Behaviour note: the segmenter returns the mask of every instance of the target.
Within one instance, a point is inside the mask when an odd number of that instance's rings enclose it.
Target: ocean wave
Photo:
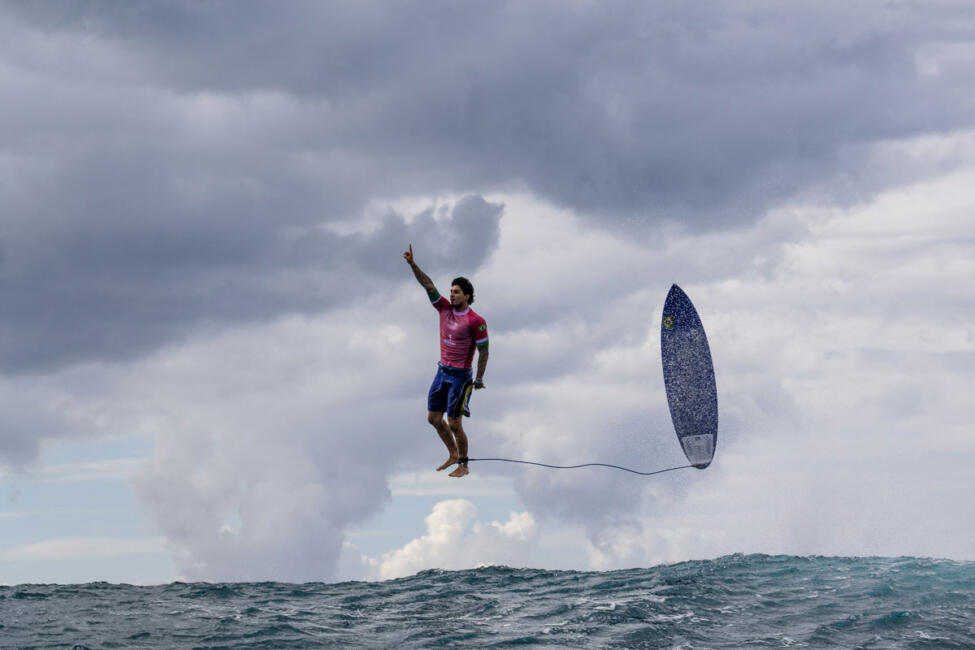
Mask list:
[[[494,648],[534,646],[592,648],[882,647],[886,648],[975,647],[975,563],[915,558],[863,558],[732,555],[711,560],[606,572],[559,571],[491,566],[464,571],[431,570],[387,582],[305,583],[182,583],[145,587],[99,583],[84,585],[25,585],[0,587],[0,625],[4,647],[261,648],[349,646],[367,648],[423,648],[434,646]]]

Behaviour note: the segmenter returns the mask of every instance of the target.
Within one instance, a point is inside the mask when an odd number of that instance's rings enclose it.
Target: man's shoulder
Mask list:
[[[486,336],[487,325],[485,319],[475,312],[471,311],[470,313],[468,322],[471,330],[476,340]]]
[[[443,311],[450,308],[450,304],[448,300],[443,296],[438,294],[436,299],[431,300],[431,304],[439,311]]]
[[[479,314],[472,309],[470,309],[468,316],[470,324],[486,324],[484,317]]]

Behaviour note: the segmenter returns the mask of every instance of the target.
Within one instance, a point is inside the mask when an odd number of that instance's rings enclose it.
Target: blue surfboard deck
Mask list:
[[[674,283],[665,301],[661,326],[661,350],[664,379],[668,403],[675,430],[682,448],[690,463],[700,469],[706,468],[712,461],[717,442],[718,424],[718,409],[715,376],[709,347],[704,329],[695,307],[681,288]]]

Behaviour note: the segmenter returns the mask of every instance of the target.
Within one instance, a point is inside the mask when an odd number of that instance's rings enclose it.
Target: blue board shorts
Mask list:
[[[473,389],[472,372],[470,368],[465,369],[446,366],[438,363],[438,371],[431,385],[428,397],[428,410],[434,412],[447,413],[448,417],[470,416],[469,401]]]

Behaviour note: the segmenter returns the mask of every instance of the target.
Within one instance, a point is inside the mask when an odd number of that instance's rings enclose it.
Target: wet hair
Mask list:
[[[469,297],[468,304],[472,304],[474,301],[474,289],[470,281],[464,277],[457,277],[452,281],[451,286],[459,286],[463,293]]]

